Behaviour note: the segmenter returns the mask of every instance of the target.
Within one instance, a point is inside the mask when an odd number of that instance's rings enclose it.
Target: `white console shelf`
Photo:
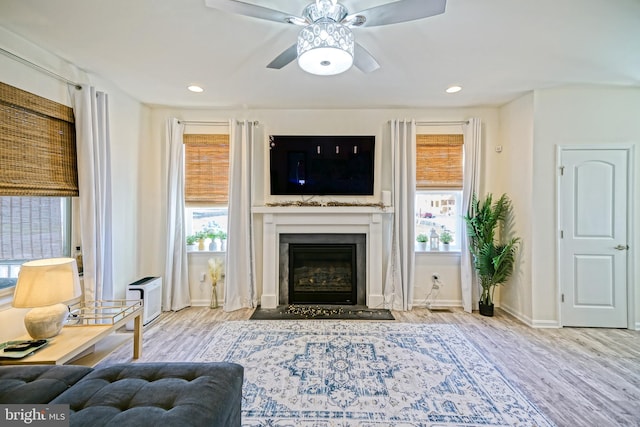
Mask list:
[[[260,304],[264,308],[276,308],[279,303],[279,254],[280,234],[302,234],[323,233],[345,234],[360,233],[366,235],[366,303],[369,308],[382,307],[384,302],[383,293],[383,216],[392,213],[394,209],[365,206],[259,206],[252,209],[252,213],[262,215],[263,231],[263,290]]]

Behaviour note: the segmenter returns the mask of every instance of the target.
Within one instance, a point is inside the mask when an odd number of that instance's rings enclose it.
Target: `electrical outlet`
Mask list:
[[[433,273],[432,276],[432,281],[434,281],[435,282],[440,280],[440,277],[438,273]]]
[[[206,279],[206,273],[202,272],[200,274],[200,282],[204,282]]]

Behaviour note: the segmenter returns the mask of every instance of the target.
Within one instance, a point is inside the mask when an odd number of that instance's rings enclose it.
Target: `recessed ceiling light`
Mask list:
[[[188,85],[188,90],[192,91],[193,92],[200,93],[204,91],[205,90],[201,87],[196,85],[190,85],[189,87]]]
[[[446,90],[447,93],[456,93],[462,90],[462,87],[460,86],[455,85],[448,87]]]

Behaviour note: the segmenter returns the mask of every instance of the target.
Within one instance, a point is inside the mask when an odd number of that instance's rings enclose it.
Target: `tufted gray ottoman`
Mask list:
[[[37,404],[48,403],[57,396],[67,390],[83,377],[94,370],[88,367],[78,366],[34,365],[36,366],[0,366],[0,404],[11,403],[15,404],[26,403],[33,403]]]
[[[50,403],[57,404],[70,404],[70,426],[115,426],[120,427],[163,426],[240,426],[243,374],[243,366],[231,363],[140,363],[136,364],[120,364],[94,370]]]

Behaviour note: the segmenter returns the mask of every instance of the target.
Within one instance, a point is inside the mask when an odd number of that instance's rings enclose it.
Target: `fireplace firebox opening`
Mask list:
[[[332,304],[355,305],[357,301],[357,276],[356,265],[357,249],[356,244],[289,244],[289,304]]]

